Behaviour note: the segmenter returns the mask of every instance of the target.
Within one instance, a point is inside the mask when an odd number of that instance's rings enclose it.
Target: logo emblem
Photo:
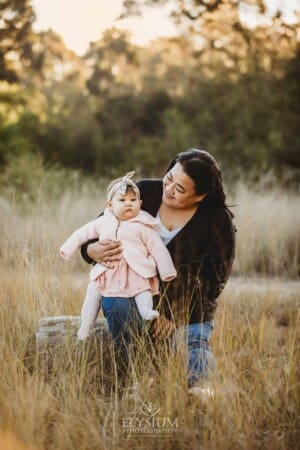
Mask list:
[[[142,413],[146,416],[151,417],[155,416],[160,410],[155,404],[151,403],[144,403],[140,409]]]

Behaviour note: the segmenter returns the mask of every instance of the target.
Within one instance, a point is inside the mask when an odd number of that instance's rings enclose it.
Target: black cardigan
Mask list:
[[[170,242],[167,247],[171,255],[178,273],[176,279],[168,283],[161,283],[161,297],[155,299],[155,304],[166,317],[173,320],[178,326],[190,323],[204,322],[212,319],[217,305],[217,299],[223,289],[231,271],[235,253],[235,231],[229,211],[225,208],[208,208],[203,200],[194,215]],[[142,201],[142,209],[156,216],[161,203],[162,195],[162,180],[152,179],[146,179],[138,182]],[[89,263],[93,262],[88,256],[86,251],[88,244],[96,240],[93,240],[83,246],[81,250],[83,258]]]

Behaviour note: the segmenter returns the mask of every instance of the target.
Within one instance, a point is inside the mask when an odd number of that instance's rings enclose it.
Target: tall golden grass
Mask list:
[[[86,358],[84,353],[78,354],[71,341],[61,352],[57,352],[52,368],[47,372],[33,346],[30,367],[25,363],[28,356],[28,344],[35,332],[38,319],[45,316],[79,315],[89,270],[79,257],[70,263],[63,262],[58,255],[59,245],[74,228],[97,215],[104,203],[104,197],[95,186],[75,191],[64,187],[61,197],[52,200],[43,189],[39,189],[36,201],[23,203],[16,202],[8,196],[0,198],[0,250],[1,278],[0,327],[1,331],[0,350],[2,365],[0,373],[0,449],[39,449],[72,450],[125,448],[162,449],[296,449],[299,441],[299,284],[295,279],[299,272],[300,200],[297,195],[278,190],[255,193],[241,184],[234,191],[234,196],[230,202],[238,205],[234,208],[237,229],[237,257],[234,267],[234,274],[221,296],[216,317],[212,348],[218,362],[218,376],[211,380],[216,390],[216,395],[207,402],[188,396],[183,361],[176,355],[161,363],[159,377],[153,369],[150,376],[147,363],[128,381],[132,389],[121,399],[111,391],[101,392],[101,378],[109,375],[101,365],[95,352],[94,361]],[[168,425],[168,434],[154,432],[155,423],[136,433],[127,426],[135,417],[139,420],[152,417],[144,414],[144,405],[158,411],[153,417],[161,420],[160,425]]]
[[[230,203],[236,205],[233,209],[236,216],[236,222],[238,230],[237,237],[238,250],[234,268],[237,272],[247,274],[260,273],[264,274],[285,276],[291,279],[300,275],[300,235],[299,231],[300,215],[300,197],[298,193],[283,190],[277,187],[270,189],[254,189],[240,182],[234,189]]]

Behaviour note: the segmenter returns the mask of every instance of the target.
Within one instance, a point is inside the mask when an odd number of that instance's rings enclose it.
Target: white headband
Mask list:
[[[130,172],[129,172],[123,177],[109,188],[107,194],[107,201],[111,201],[113,197],[117,192],[121,194],[121,195],[125,195],[127,190],[129,187],[133,189],[136,193],[138,197],[140,197],[140,193],[138,187],[132,179],[136,172],[132,171]]]

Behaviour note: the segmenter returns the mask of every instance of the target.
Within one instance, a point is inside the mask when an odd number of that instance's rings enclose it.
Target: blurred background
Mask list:
[[[8,0],[0,3],[0,159],[2,186],[13,182],[26,190],[26,169],[30,172],[28,183],[42,167],[60,167],[77,170],[84,174],[100,176],[111,176],[136,168],[140,175],[161,175],[168,160],[177,152],[192,147],[207,149],[221,163],[227,182],[241,178],[257,181],[263,173],[268,172],[267,182],[275,181],[289,186],[299,181],[300,154],[299,147],[299,71],[299,23],[300,5],[299,1],[227,0],[177,0],[75,1]]]

